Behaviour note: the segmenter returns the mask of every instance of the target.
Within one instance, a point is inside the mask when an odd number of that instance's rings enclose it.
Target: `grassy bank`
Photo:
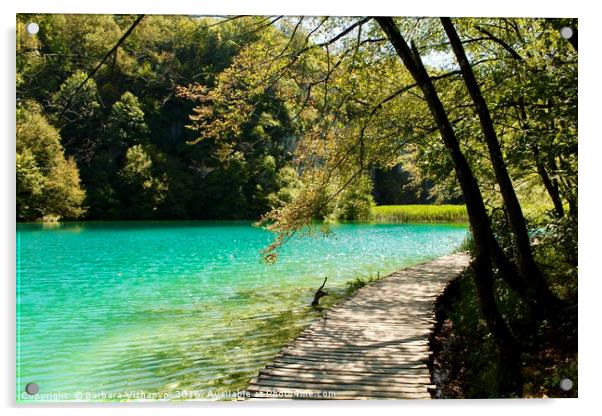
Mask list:
[[[371,209],[371,216],[373,221],[381,223],[386,223],[435,222],[468,222],[466,207],[463,205],[385,205],[383,206],[376,206]]]

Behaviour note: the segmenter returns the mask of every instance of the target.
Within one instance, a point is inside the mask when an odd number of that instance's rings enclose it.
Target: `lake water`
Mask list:
[[[248,223],[234,222],[117,222],[45,225],[19,224],[17,230],[17,400],[28,400],[29,396],[22,394],[25,384],[33,382],[39,385],[40,400],[112,400],[212,398],[219,394],[244,388],[249,379],[261,368],[319,312],[309,307],[315,291],[328,275],[327,289],[333,294],[322,299],[325,304],[334,302],[344,293],[347,282],[355,278],[381,275],[452,252],[466,236],[467,227],[458,225],[395,225],[345,224],[334,226],[330,237],[294,238],[282,249],[276,264],[269,265],[262,263],[260,252],[273,239],[271,234]]]

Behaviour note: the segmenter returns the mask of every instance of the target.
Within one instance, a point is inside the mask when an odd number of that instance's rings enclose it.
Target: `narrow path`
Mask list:
[[[465,254],[452,254],[432,261],[401,270],[357,291],[355,295],[328,310],[325,318],[315,321],[277,355],[272,364],[260,371],[258,376],[252,380],[247,390],[254,398],[360,399],[384,398],[405,399],[431,399],[429,390],[433,388],[427,364],[430,356],[429,337],[435,322],[434,302],[449,281],[461,273],[469,265],[469,256]]]

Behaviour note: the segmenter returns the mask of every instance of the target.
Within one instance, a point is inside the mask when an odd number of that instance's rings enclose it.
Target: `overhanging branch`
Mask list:
[[[93,77],[102,66],[113,53],[116,54],[119,47],[127,38],[141,21],[145,15],[140,15],[129,28],[121,37],[115,45],[108,51],[100,62],[90,73],[86,78],[69,97],[59,117],[59,120],[62,119],[69,108],[72,102],[74,97],[78,94],[88,81],[93,78]]]

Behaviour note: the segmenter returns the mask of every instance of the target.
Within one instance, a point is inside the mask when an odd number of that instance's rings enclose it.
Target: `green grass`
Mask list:
[[[381,223],[400,223],[423,222],[429,223],[436,222],[468,222],[468,217],[465,205],[386,205],[384,206],[373,206],[371,214],[372,220]]]
[[[371,284],[381,279],[386,276],[382,276],[378,272],[376,276],[370,276],[367,278],[363,278],[359,277],[351,281],[346,282],[347,288],[346,293],[347,297],[352,295],[361,288]]]

